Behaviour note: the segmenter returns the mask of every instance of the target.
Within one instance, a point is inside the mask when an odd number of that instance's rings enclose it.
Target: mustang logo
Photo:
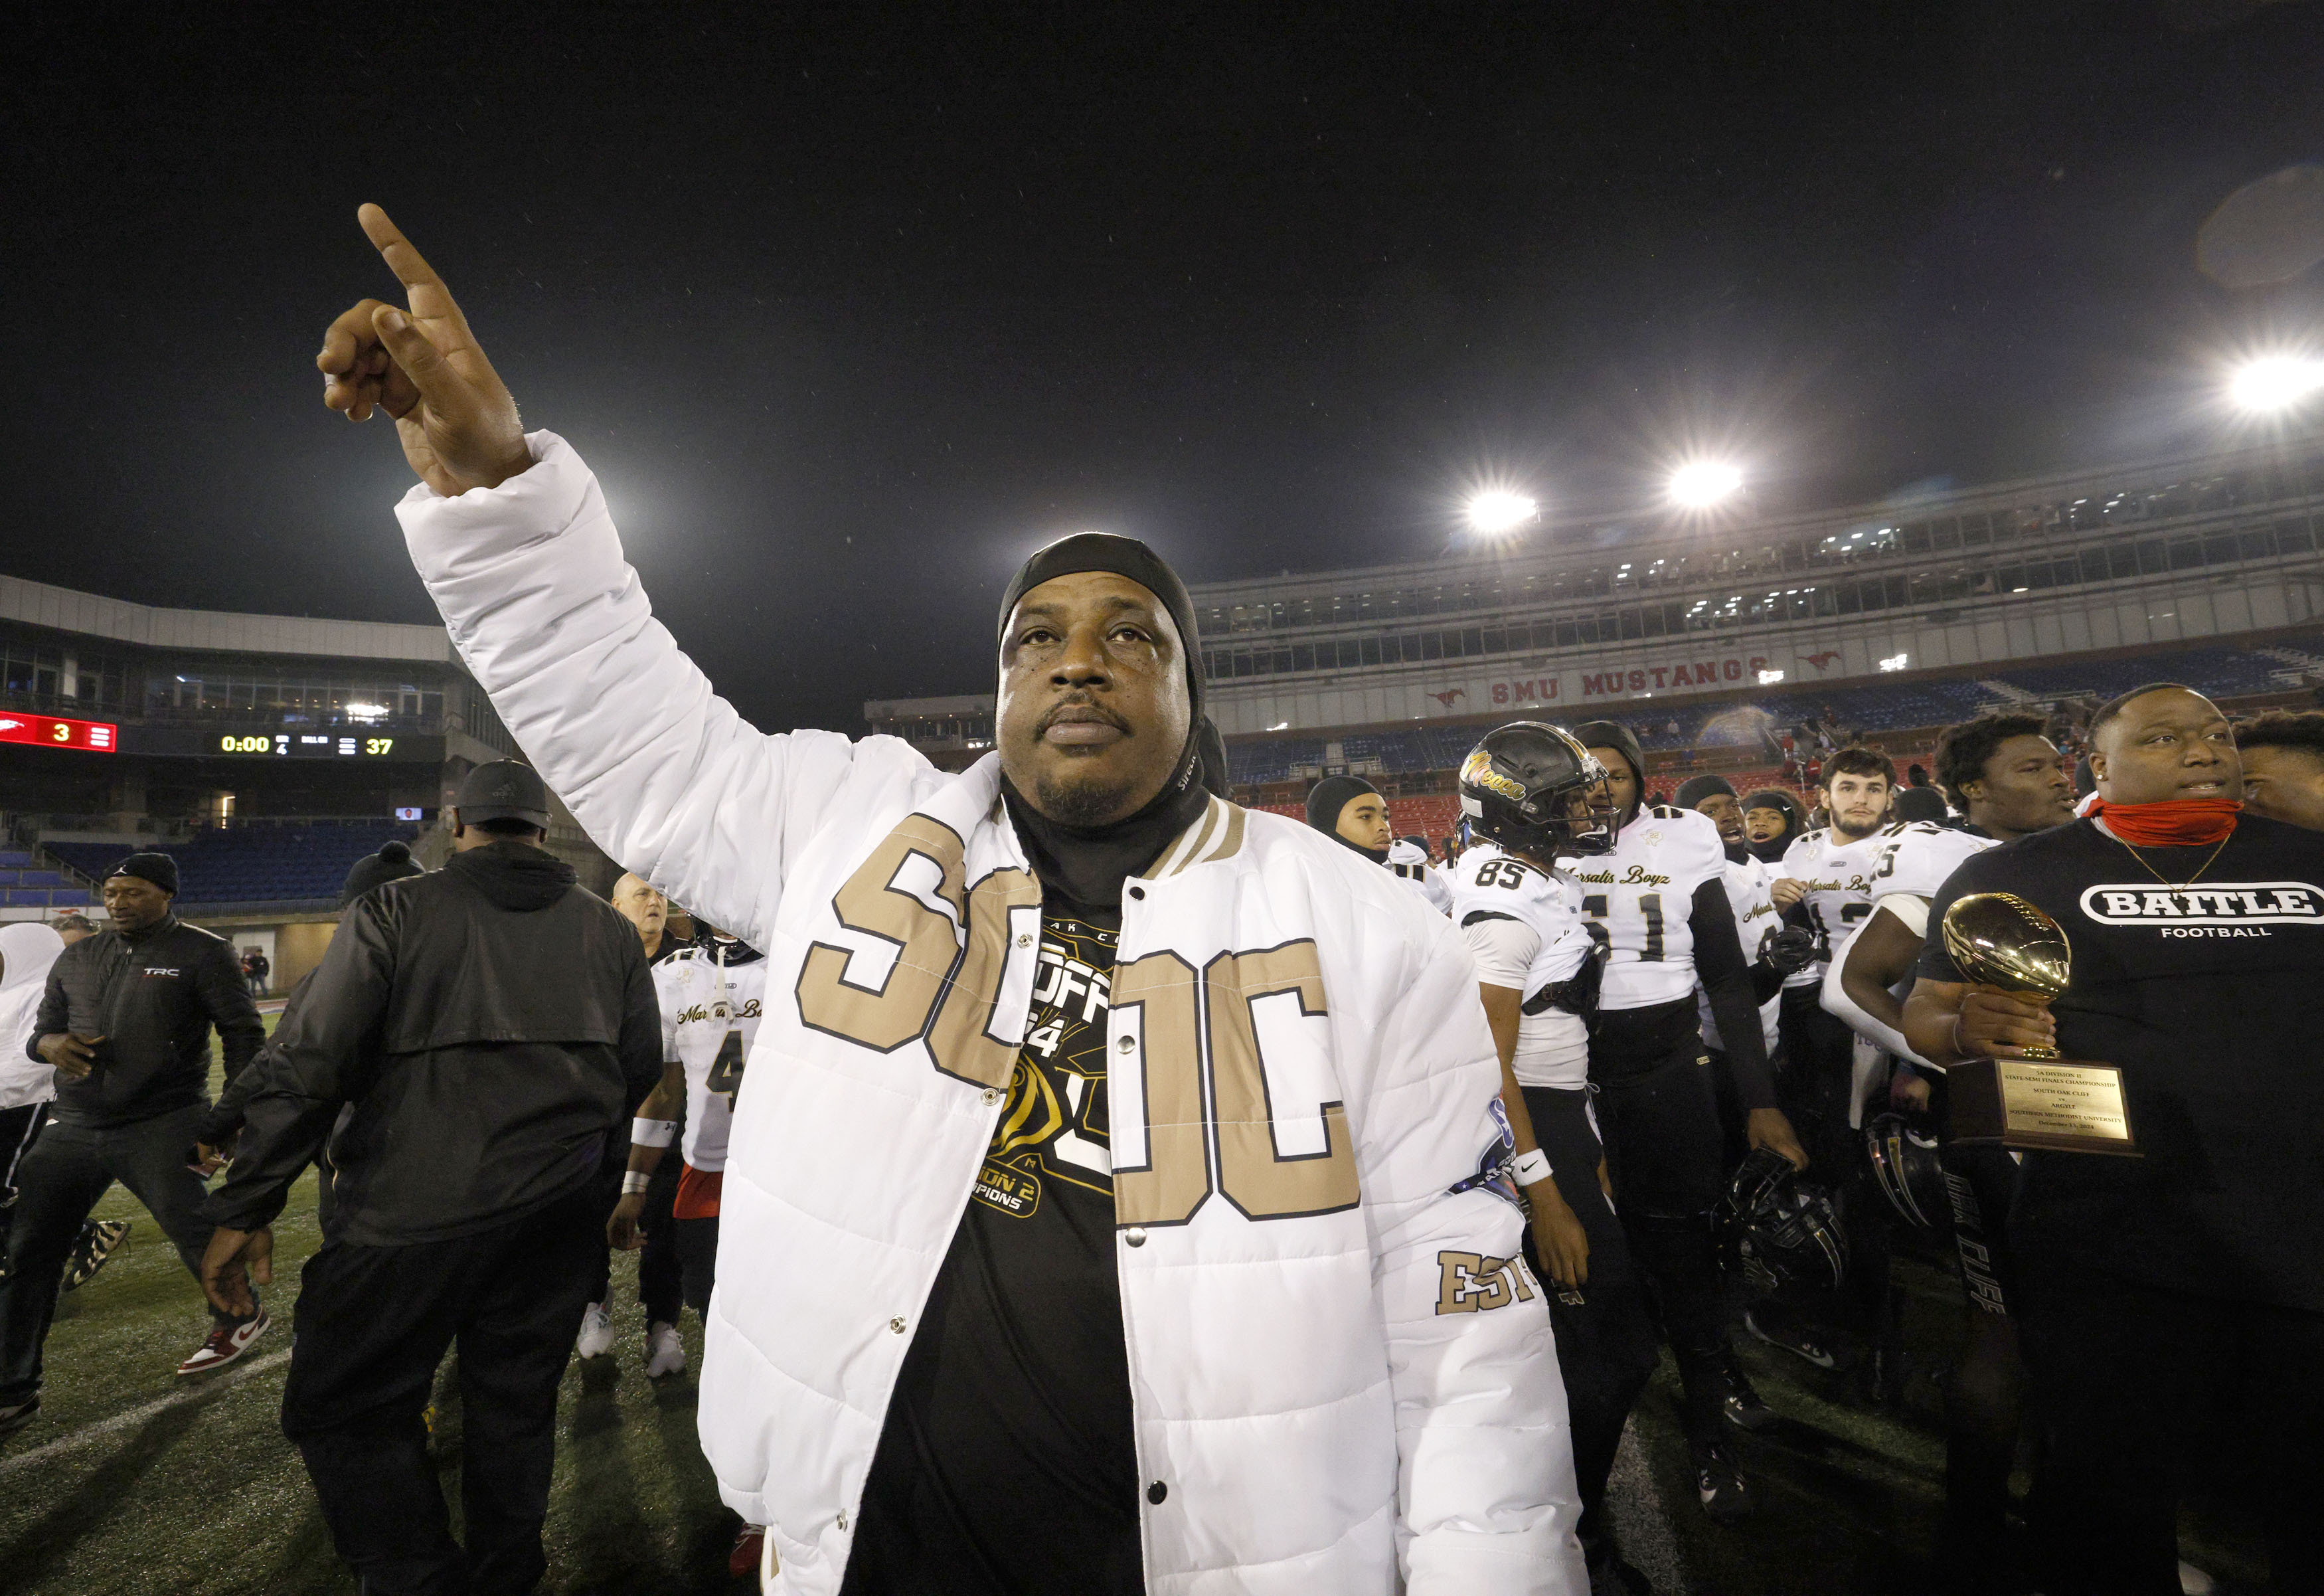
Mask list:
[[[1814,666],[1821,672],[1841,658],[1840,651],[1831,649],[1826,649],[1814,654],[1799,657],[1806,662]]]
[[[1457,687],[1442,692],[1433,693],[1429,695],[1449,711],[1454,700],[1465,697],[1465,689]]]

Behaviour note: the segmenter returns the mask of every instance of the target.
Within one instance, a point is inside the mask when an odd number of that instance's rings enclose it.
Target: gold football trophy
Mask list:
[[[2104,1064],[2063,1060],[2052,1048],[2025,1048],[2025,1058],[1962,1059],[1946,1070],[1951,1137],[1957,1142],[2137,1157],[2118,1067]],[[1981,893],[1961,897],[1946,910],[1941,926],[1944,946],[1958,969],[1974,984],[2044,1006],[2064,993],[2069,984],[2071,948],[2063,928],[2035,905],[2012,893]]]

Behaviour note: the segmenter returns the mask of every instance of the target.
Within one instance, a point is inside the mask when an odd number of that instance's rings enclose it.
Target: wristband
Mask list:
[[[626,1170],[623,1176],[622,1185],[622,1195],[641,1194],[648,1191],[651,1176],[646,1172],[635,1170]]]
[[[678,1124],[677,1121],[647,1119],[641,1116],[632,1119],[632,1146],[666,1149],[673,1142]]]
[[[1553,1172],[1551,1163],[1543,1150],[1537,1148],[1519,1155],[1514,1161],[1513,1170],[1516,1182],[1521,1186],[1530,1185],[1550,1177]]]

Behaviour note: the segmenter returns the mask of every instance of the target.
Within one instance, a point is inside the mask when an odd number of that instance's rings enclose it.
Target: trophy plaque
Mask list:
[[[2106,1064],[2061,1059],[2052,1049],[2028,1049],[2024,1058],[1963,1059],[1946,1070],[1950,1135],[1958,1142],[2011,1148],[2141,1157],[2132,1134],[2119,1068]],[[1941,929],[1945,948],[1965,978],[1973,983],[2022,1000],[2047,1004],[2068,989],[2071,950],[2064,929],[2035,905],[2011,893],[1983,893],[1961,897],[1944,914]]]

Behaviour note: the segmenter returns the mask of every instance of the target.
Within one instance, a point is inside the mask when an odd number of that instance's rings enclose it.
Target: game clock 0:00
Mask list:
[[[262,735],[240,735],[227,734],[221,737],[219,744],[221,752],[230,753],[261,753],[272,752],[273,743],[272,737]]]

